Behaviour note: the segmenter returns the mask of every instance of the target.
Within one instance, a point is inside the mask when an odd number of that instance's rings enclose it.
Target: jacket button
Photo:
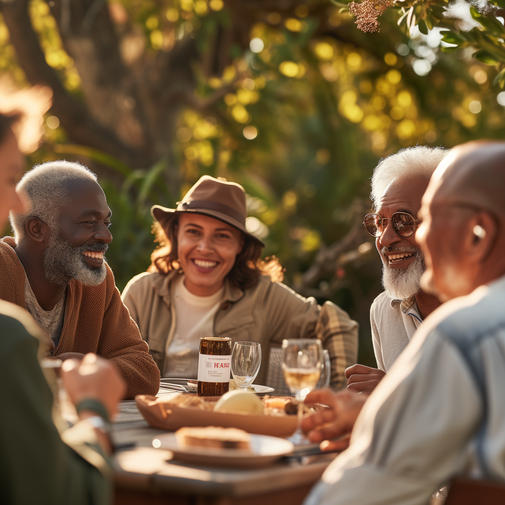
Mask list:
[[[222,310],[225,310],[229,308],[229,303],[224,303],[221,307]]]

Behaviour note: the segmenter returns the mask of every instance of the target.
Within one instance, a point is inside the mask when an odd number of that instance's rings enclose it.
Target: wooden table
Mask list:
[[[115,504],[120,505],[146,504],[153,505],[163,504],[178,505],[296,505],[301,504],[313,485],[319,478],[335,454],[329,454],[292,461],[281,460],[268,468],[248,470],[214,468],[202,466],[193,466],[172,461],[172,452],[153,448],[151,443],[153,438],[165,432],[151,427],[138,415],[134,415],[134,407],[130,406],[130,420],[124,418],[113,425],[113,440],[121,448],[115,455]],[[130,443],[135,443],[135,447],[126,447]]]

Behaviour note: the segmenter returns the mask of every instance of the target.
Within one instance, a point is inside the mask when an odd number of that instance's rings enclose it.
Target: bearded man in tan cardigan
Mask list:
[[[138,329],[122,302],[111,270],[104,260],[104,255],[113,237],[109,230],[111,214],[103,191],[93,173],[80,164],[63,161],[54,161],[37,166],[22,177],[17,190],[26,198],[27,210],[22,213],[11,213],[11,222],[16,238],[6,237],[0,240],[0,298],[16,304],[28,310],[39,324],[48,331],[54,344],[51,354],[62,359],[83,357],[87,353],[95,353],[111,361],[117,368],[127,384],[126,398],[131,398],[138,394],[156,394],[159,387],[159,371],[149,353],[147,344],[142,340]]]

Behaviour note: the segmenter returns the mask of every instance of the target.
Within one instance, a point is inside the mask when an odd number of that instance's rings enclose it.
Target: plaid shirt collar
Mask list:
[[[416,303],[415,294],[410,297],[402,300],[398,299],[391,299],[391,306],[395,308],[398,304],[400,305],[400,309],[402,313],[407,314],[409,310],[411,310],[415,304]],[[414,311],[416,308],[418,307],[414,307]]]

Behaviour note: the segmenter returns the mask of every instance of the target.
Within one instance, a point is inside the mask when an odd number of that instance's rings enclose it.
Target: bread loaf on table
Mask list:
[[[241,429],[216,427],[185,427],[180,429],[175,432],[176,438],[178,443],[181,448],[188,447],[200,447],[226,449],[237,449],[250,451],[250,435]]]

